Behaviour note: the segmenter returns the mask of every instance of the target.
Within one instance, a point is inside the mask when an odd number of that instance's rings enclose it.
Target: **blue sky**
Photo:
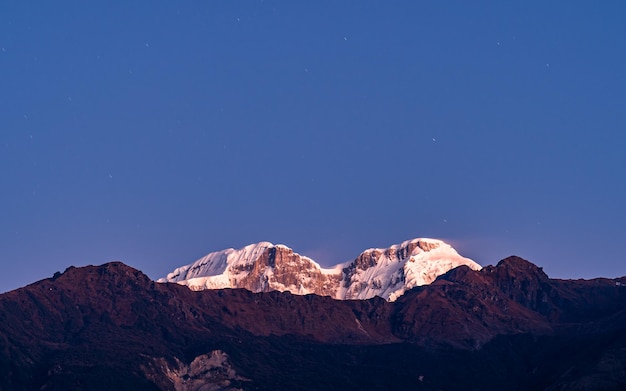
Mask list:
[[[266,240],[284,244],[327,265],[352,259],[367,247],[384,247],[416,236],[446,239],[461,253],[486,266],[514,253],[540,265],[553,277],[574,278],[626,276],[624,240],[626,236],[626,47],[626,4],[620,1],[590,2],[391,2],[375,1],[109,2],[95,5],[77,1],[38,4],[22,1],[5,1],[0,4],[0,258],[0,292],[47,277],[67,267],[121,260],[156,278],[211,251]]]

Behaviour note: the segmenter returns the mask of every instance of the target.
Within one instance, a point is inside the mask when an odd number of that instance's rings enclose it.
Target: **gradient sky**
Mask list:
[[[448,1],[315,1],[37,2],[10,0],[0,2],[0,187],[0,291],[7,291],[75,266],[120,260],[156,278],[209,252],[265,240],[287,245],[327,266],[352,259],[368,247],[382,247],[415,237],[433,237],[447,240],[461,253],[486,266],[514,253],[540,265],[552,277],[573,278],[626,275],[626,1],[482,2]]]

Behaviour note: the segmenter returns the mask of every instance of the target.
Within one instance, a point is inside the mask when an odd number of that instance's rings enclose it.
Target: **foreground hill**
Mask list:
[[[460,256],[449,244],[437,239],[417,238],[385,248],[373,248],[366,250],[353,260],[324,269],[312,259],[294,252],[290,247],[264,242],[253,244],[237,250],[231,248],[209,254],[191,264],[179,267],[158,282],[176,282],[195,290],[231,288],[244,288],[254,292],[287,291],[296,294],[315,294],[343,300],[350,299],[367,299],[377,296],[393,302],[408,289],[431,283],[438,276],[456,267],[465,265],[477,271],[482,267],[471,259]]]
[[[569,281],[549,279],[538,266],[513,256],[477,272],[463,265],[437,278],[432,284],[411,289],[392,303],[378,297],[367,300],[335,300],[329,297],[273,292],[254,293],[243,289],[193,291],[178,284],[156,283],[140,272],[120,263],[76,268],[0,296],[0,390],[243,390],[394,389],[452,390],[483,389],[620,390],[626,387],[626,278]]]

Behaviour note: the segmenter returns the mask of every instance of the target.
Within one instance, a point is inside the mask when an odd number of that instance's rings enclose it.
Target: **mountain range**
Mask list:
[[[290,247],[264,242],[249,245],[241,249],[228,249],[211,253],[191,264],[177,268],[158,282],[176,282],[195,290],[233,288],[244,288],[254,292],[288,291],[294,294],[315,294],[343,300],[350,299],[367,299],[377,296],[393,302],[408,289],[431,283],[438,276],[458,266],[465,265],[475,270],[480,270],[481,266],[470,259],[461,256],[448,244],[440,240],[425,238],[417,238],[385,248],[373,248],[366,250],[353,260],[327,268],[323,268],[311,258],[295,253]]]
[[[322,389],[415,390],[626,390],[626,279],[561,280],[549,278],[540,267],[518,257],[509,257],[494,265],[475,270],[465,264],[446,271],[429,284],[414,286],[392,301],[377,295],[367,300],[338,300],[329,295],[300,295],[285,291],[252,292],[246,289],[206,289],[197,292],[177,283],[156,283],[140,271],[118,262],[98,266],[74,267],[23,288],[0,295],[0,391],[27,390],[318,390]]]

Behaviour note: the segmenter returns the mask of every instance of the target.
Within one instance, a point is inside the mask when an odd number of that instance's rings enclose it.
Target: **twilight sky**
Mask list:
[[[626,276],[626,3],[622,1],[484,2],[448,1],[186,1],[36,2],[9,0],[0,2],[0,265],[0,293],[46,277],[67,267],[121,260],[157,278],[212,251],[266,240],[287,245],[325,265],[351,260],[368,247],[382,247],[415,237],[433,237],[447,240],[462,254],[486,266],[514,253],[540,265],[552,277],[575,278]]]

